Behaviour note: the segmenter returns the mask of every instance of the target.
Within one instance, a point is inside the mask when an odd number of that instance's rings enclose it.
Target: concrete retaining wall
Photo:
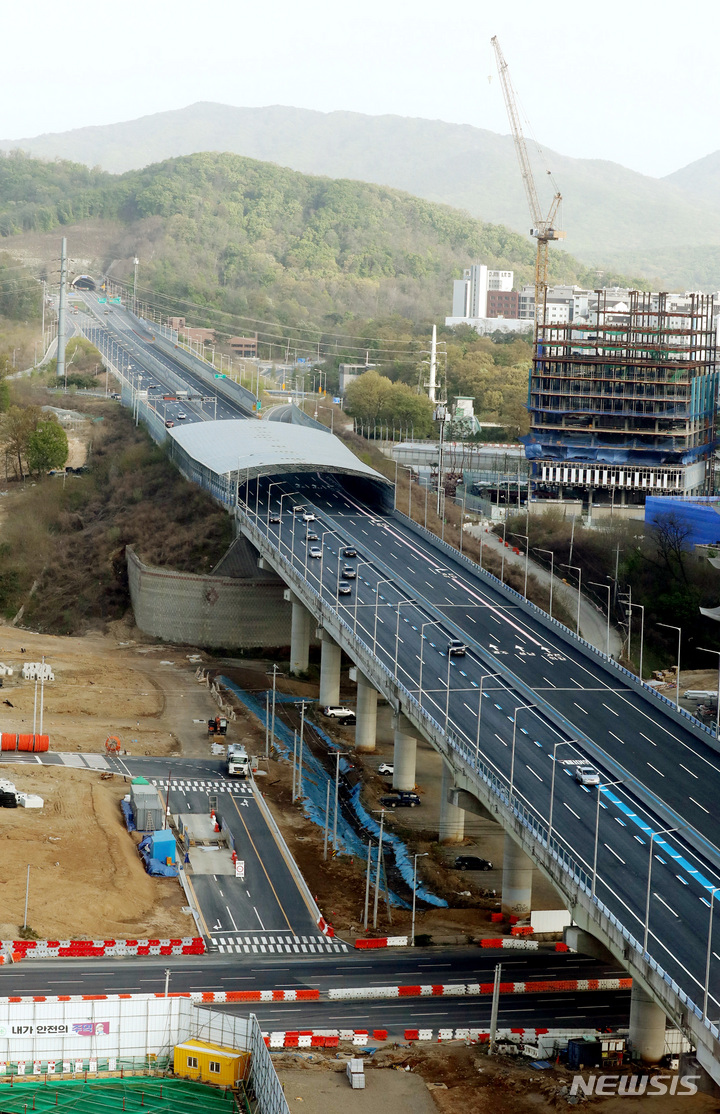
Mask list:
[[[283,600],[284,584],[277,578],[268,579],[267,573],[248,578],[191,574],[146,566],[128,546],[126,554],[130,593],[136,624],[143,631],[167,641],[196,645],[244,649],[282,647],[290,644],[291,606]]]

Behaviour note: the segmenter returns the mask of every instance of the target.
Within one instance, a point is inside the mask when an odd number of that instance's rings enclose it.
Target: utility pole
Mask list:
[[[58,378],[64,378],[66,374],[65,363],[66,335],[67,328],[66,315],[67,254],[67,242],[64,236],[61,242],[61,259],[58,322],[57,353],[57,360],[56,373]]]
[[[495,968],[494,976],[493,995],[492,1000],[489,1039],[489,1049],[492,1054],[495,1050],[496,1036],[501,974],[501,966],[499,963]]]
[[[383,837],[384,815],[385,810],[381,810],[381,815],[379,835],[377,867],[373,908],[373,928],[377,928],[377,920],[380,876],[382,856],[382,843]]]
[[[136,256],[134,259],[134,273],[133,296],[133,312],[137,317],[137,275],[139,260]]]
[[[430,363],[429,380],[426,385],[428,388],[428,396],[433,405],[436,400],[437,372],[437,336],[436,325],[433,325],[430,355]]]

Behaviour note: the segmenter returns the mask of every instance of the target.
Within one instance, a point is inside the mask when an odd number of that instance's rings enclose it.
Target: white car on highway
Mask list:
[[[320,547],[314,545],[309,548],[308,555],[312,558],[316,558],[320,559],[322,556],[322,551]]]
[[[575,780],[580,784],[586,786],[600,785],[600,776],[597,770],[589,764],[584,764],[575,767]]]

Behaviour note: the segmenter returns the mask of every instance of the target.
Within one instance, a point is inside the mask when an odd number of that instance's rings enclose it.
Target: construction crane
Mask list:
[[[495,54],[500,80],[524,187],[533,225],[529,232],[537,241],[535,276],[535,313],[536,333],[538,323],[545,324],[548,277],[548,259],[549,241],[565,240],[565,232],[553,227],[562,198],[559,192],[555,193],[548,214],[544,218],[541,210],[527,148],[522,129],[515,95],[510,78],[507,64],[496,36],[491,41]]]

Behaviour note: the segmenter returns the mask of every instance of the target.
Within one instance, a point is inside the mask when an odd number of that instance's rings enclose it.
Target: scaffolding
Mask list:
[[[597,307],[588,318],[561,324],[539,324],[529,390],[531,429],[526,448],[536,485],[555,495],[558,490],[617,488],[636,497],[643,489],[686,494],[705,493],[712,478],[710,464],[715,444],[717,391],[715,311],[713,296],[695,293],[682,296],[630,291],[627,303],[608,305],[606,291],[596,291]]]

